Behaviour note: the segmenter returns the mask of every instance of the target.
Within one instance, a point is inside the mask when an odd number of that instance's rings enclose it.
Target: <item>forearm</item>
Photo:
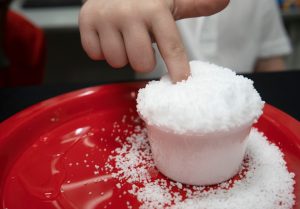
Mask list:
[[[275,56],[277,57],[272,57],[268,58],[258,59],[255,66],[254,71],[257,72],[275,72],[282,71],[286,70],[286,65],[283,57],[281,56]]]

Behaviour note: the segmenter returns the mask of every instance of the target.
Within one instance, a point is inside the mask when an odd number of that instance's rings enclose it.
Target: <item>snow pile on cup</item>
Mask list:
[[[137,110],[142,118],[146,123],[151,147],[155,163],[158,169],[164,174],[174,180],[189,184],[201,185],[205,185],[218,183],[228,179],[237,173],[242,162],[246,147],[246,143],[252,124],[260,117],[264,103],[258,93],[253,86],[253,82],[249,79],[239,75],[229,69],[212,64],[199,61],[190,61],[191,75],[187,80],[173,84],[168,76],[163,77],[160,81],[152,81],[147,84],[145,88],[139,90],[137,101]]]
[[[253,81],[249,79],[239,75],[229,69],[220,67],[213,64],[197,61],[190,62],[191,72],[191,76],[185,81],[180,82],[175,85],[171,82],[168,76],[163,77],[160,81],[152,81],[147,84],[145,88],[140,89],[137,100],[137,108],[139,113],[148,124],[166,128],[180,134],[189,132],[202,133],[212,132],[218,130],[227,130],[234,127],[254,121],[261,115],[262,111],[263,103],[259,95],[253,86]]]

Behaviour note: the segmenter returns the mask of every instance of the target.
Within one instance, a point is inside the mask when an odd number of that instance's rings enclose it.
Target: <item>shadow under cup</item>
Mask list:
[[[244,157],[247,143],[247,139],[252,127],[252,122],[238,127],[232,128],[226,131],[217,131],[209,133],[203,133],[191,134],[187,133],[183,134],[177,134],[164,128],[146,124],[151,148],[155,164],[159,171],[171,179],[183,183],[193,185],[210,185],[220,183],[229,179],[235,175],[239,170]]]

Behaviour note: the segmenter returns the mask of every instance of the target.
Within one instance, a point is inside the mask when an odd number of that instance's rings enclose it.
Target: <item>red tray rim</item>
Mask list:
[[[0,129],[0,133],[4,133],[1,130],[5,130],[6,133],[10,133],[11,130],[17,128],[17,126],[24,122],[24,116],[28,116],[26,121],[33,118],[46,108],[54,107],[59,105],[65,102],[69,102],[79,97],[89,96],[90,94],[85,95],[84,92],[97,92],[102,89],[105,88],[125,87],[132,86],[136,88],[138,87],[142,87],[148,82],[144,81],[139,81],[135,82],[129,82],[123,83],[107,84],[89,87],[76,90],[53,97],[42,101],[28,107],[13,115],[0,123]],[[263,112],[264,116],[270,119],[274,120],[276,117],[276,123],[285,126],[300,142],[300,122],[296,119],[286,113],[275,107],[271,105],[266,103]],[[0,138],[0,142],[6,138],[3,134]]]
[[[120,89],[126,88],[133,89],[137,89],[144,86],[148,82],[144,81],[137,82],[133,82],[110,84],[100,85],[81,89],[62,94],[48,99],[35,104],[15,114],[9,118],[0,123],[0,145],[7,142],[10,138],[10,134],[14,132],[20,126],[31,120],[34,120],[34,118],[45,111],[45,109],[58,107],[64,103],[74,101],[79,98],[82,99],[91,95],[99,93],[102,89],[106,91],[111,88],[114,89]],[[286,132],[287,130],[293,137],[293,141],[296,146],[300,148],[300,122],[294,118],[284,112],[273,106],[269,104],[265,104],[263,113],[265,117],[269,120],[276,121],[275,126],[276,124],[280,127],[284,127]],[[91,92],[88,95],[87,92]]]

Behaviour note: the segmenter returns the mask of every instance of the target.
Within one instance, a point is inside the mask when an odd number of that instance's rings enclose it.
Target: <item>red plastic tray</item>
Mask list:
[[[95,165],[104,166],[110,151],[118,146],[114,140],[117,135],[126,136],[126,132],[122,132],[122,124],[118,133],[112,131],[114,122],[121,124],[124,115],[138,116],[135,110],[135,102],[137,90],[146,84],[142,82],[107,85],[83,89],[56,97],[37,104],[17,114],[0,124],[0,193],[3,208],[13,209],[36,208],[46,209],[61,208],[105,208],[125,208],[128,200],[135,209],[141,204],[134,197],[128,194],[119,197],[123,190],[116,188],[117,180],[113,179],[105,181],[98,181],[106,177],[104,172],[95,175]],[[296,183],[295,187],[296,201],[295,208],[300,208],[300,157],[300,123],[291,117],[277,109],[267,104],[264,109],[264,113],[256,125],[259,130],[264,132],[268,139],[277,144],[285,154],[288,169],[296,174]],[[129,120],[125,125],[137,123],[136,120]]]

